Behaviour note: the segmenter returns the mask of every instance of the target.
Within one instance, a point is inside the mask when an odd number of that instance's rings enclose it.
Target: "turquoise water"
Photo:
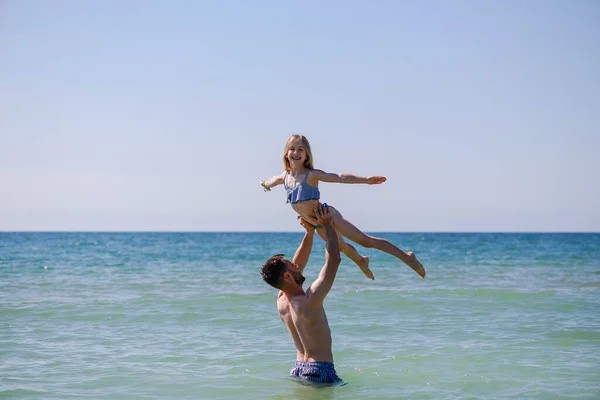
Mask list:
[[[358,248],[370,258],[376,281],[370,281],[345,257],[325,306],[332,330],[336,368],[347,386],[317,390],[286,379],[295,357],[292,342],[275,309],[275,291],[260,280],[259,267],[271,254],[283,252],[291,256],[302,237],[301,233],[0,233],[0,398],[27,399],[509,399],[600,399],[600,234],[439,234],[378,233],[405,250],[415,251],[427,269],[428,277],[422,281],[412,270],[384,253]],[[324,262],[324,245],[318,238],[305,273],[310,284]]]

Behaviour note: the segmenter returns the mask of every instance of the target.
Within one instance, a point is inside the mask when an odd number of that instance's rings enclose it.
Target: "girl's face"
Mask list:
[[[295,140],[291,142],[287,152],[287,158],[290,164],[293,169],[300,168],[304,167],[304,163],[306,159],[307,155],[306,150],[301,140]]]

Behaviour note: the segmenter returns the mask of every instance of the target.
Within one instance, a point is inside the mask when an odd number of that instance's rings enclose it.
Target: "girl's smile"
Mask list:
[[[302,166],[306,158],[306,152],[304,148],[300,143],[295,142],[291,144],[291,145],[288,151],[287,158],[291,165],[296,165],[300,164]]]

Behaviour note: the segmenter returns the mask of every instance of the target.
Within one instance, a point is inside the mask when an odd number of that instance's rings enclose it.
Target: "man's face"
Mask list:
[[[300,286],[302,285],[306,278],[302,275],[298,269],[298,267],[292,263],[288,261],[288,266],[287,270],[292,276],[297,284]]]

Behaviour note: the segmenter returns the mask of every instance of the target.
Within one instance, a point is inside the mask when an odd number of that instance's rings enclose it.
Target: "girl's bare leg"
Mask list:
[[[361,256],[358,252],[355,247],[349,244],[344,241],[342,236],[338,232],[338,237],[339,245],[341,252],[353,261],[369,279],[374,280],[374,276],[372,272],[369,268],[369,258],[365,256]],[[326,241],[325,230],[323,229],[316,229],[317,232],[322,239]]]
[[[425,269],[417,259],[413,252],[405,252],[400,249],[388,241],[384,239],[371,236],[365,234],[348,221],[334,208],[329,206],[330,212],[333,218],[336,231],[340,234],[352,241],[366,248],[375,248],[398,258],[410,267],[424,279],[426,273]]]

